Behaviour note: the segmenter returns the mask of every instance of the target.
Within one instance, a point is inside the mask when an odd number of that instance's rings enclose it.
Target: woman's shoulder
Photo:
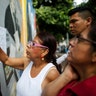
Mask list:
[[[47,78],[51,81],[53,81],[55,79],[60,75],[56,67],[54,66],[52,66],[49,70],[47,76]]]

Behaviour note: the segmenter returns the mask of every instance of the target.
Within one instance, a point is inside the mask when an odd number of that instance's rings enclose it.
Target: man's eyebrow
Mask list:
[[[72,20],[69,21],[71,22],[79,21],[76,19],[72,19]]]

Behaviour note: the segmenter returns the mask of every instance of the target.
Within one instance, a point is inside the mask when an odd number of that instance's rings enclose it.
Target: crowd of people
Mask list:
[[[44,90],[42,94],[42,96],[94,96],[96,95],[95,90],[95,86],[93,81],[95,81],[96,76],[95,71],[96,73],[96,65],[95,56],[96,52],[95,48],[96,44],[95,38],[96,32],[95,33],[96,27],[96,23],[94,15],[91,10],[87,7],[79,7],[75,8],[70,11],[69,12],[70,22],[69,29],[70,27],[70,32],[73,34],[74,38],[70,40],[69,49],[66,60],[68,61],[67,66],[64,71],[57,79],[53,81],[49,84],[47,86]],[[58,57],[57,61],[58,59],[60,63],[65,59],[64,55],[60,57],[60,61]],[[54,89],[56,90],[51,90]]]
[[[5,64],[14,68],[22,69],[23,71],[22,75],[17,83],[16,92],[16,96],[94,96],[96,95],[96,91],[95,86],[96,86],[95,82],[96,78],[96,27],[95,18],[93,12],[87,7],[78,7],[69,11],[69,22],[70,20],[69,28],[71,33],[74,37],[70,40],[69,44],[69,48],[67,54],[68,55],[63,55],[59,58],[56,60],[55,51],[56,53],[56,41],[55,37],[47,32],[38,32],[33,41],[30,41],[27,45],[26,53],[26,57],[16,58],[8,57],[8,56],[0,47],[0,61],[2,61],[4,65]],[[67,64],[62,73],[61,72],[60,66],[57,64],[61,64],[65,59],[67,60]]]

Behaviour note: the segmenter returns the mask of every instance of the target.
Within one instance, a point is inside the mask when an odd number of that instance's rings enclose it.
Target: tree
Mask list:
[[[55,34],[56,39],[59,41],[63,40],[62,39],[62,37],[66,38],[66,33],[68,32],[70,34],[69,29],[69,18],[67,14],[70,9],[74,7],[74,5],[73,0],[33,0],[33,5],[36,10],[37,22],[39,26],[40,30],[43,30],[51,32],[54,36]],[[94,0],[90,0],[86,3],[84,3],[84,2],[79,5],[80,6],[86,6],[90,7],[93,11],[95,15],[96,18],[96,1]],[[68,35],[70,36],[72,35]]]
[[[58,42],[62,40],[62,37],[66,38],[66,33],[69,32],[69,19],[68,14],[67,16],[69,10],[72,8],[73,4],[73,0],[33,0],[33,5],[36,10],[37,23],[38,23],[40,30],[43,30],[51,32],[56,38],[58,41]]]

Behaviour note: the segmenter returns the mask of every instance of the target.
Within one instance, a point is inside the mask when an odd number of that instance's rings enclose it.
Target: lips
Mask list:
[[[75,31],[73,30],[69,30],[72,32],[70,33],[75,33]]]
[[[71,57],[72,54],[70,50],[68,52],[68,57]]]

